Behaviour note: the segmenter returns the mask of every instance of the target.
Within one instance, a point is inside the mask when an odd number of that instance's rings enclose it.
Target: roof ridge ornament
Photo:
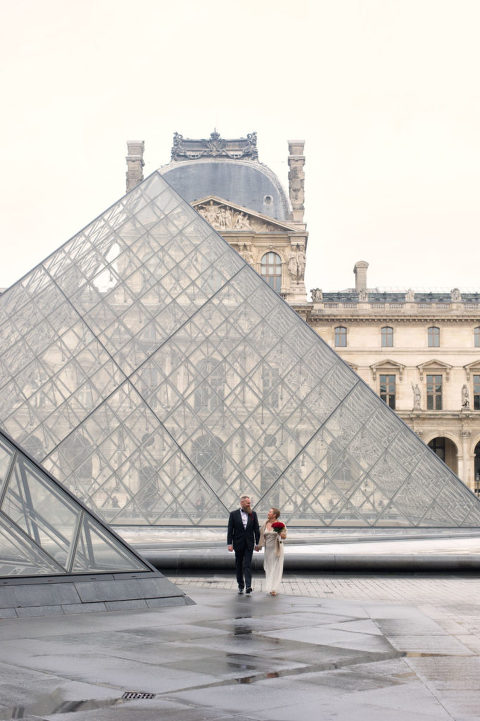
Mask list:
[[[258,161],[257,138],[257,132],[248,133],[246,138],[228,139],[224,139],[215,128],[208,139],[195,139],[185,138],[180,134],[175,132],[173,136],[173,142],[171,156],[171,161],[179,161],[192,160],[209,157],[223,157],[231,159],[248,159]]]

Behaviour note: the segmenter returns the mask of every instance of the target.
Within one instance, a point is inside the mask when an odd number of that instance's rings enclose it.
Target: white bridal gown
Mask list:
[[[277,533],[274,531],[264,531],[265,542],[264,559],[264,569],[266,577],[266,590],[268,593],[272,591],[278,592],[282,580],[284,559],[284,546],[282,542],[279,546],[280,553],[277,557]]]

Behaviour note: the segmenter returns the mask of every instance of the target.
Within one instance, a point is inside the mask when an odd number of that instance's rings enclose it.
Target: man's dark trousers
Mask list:
[[[260,533],[257,515],[253,510],[249,515],[246,528],[244,528],[241,512],[239,509],[230,513],[228,525],[227,538],[227,545],[232,545],[235,553],[236,576],[239,589],[243,589],[245,584],[247,589],[251,587],[251,564],[254,547],[259,541]]]

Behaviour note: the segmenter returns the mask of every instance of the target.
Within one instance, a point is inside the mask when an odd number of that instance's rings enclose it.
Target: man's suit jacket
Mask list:
[[[246,546],[249,550],[253,550],[254,545],[258,544],[260,536],[260,530],[257,515],[255,511],[249,516],[246,528],[244,528],[240,509],[231,512],[229,518],[227,536],[227,545],[233,545],[234,550],[240,549]]]

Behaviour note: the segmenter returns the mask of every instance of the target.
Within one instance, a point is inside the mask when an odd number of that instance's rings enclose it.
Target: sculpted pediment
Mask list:
[[[446,379],[448,382],[450,375],[450,371],[453,366],[437,359],[432,359],[421,364],[417,365],[420,375],[420,380],[423,380],[424,373],[445,373]]]
[[[476,360],[463,366],[465,370],[467,380],[470,380],[470,377],[472,373],[480,373],[480,359]]]
[[[383,359],[379,361],[370,365],[371,370],[372,372],[373,380],[376,380],[377,373],[382,372],[389,372],[393,373],[398,372],[399,374],[400,382],[402,379],[405,365],[391,359]]]
[[[228,231],[234,232],[241,231],[260,233],[279,232],[292,231],[296,229],[286,224],[214,196],[210,196],[194,202],[192,205],[195,209],[212,227],[221,232]]]

